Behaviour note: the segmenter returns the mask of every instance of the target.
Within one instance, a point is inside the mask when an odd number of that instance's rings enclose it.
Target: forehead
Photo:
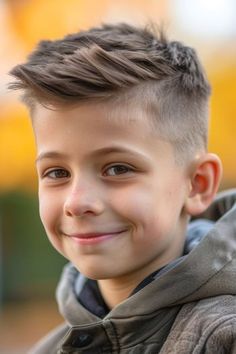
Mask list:
[[[128,131],[132,135],[132,130],[141,125],[143,129],[140,130],[140,135],[150,134],[153,135],[154,131],[152,121],[145,111],[137,105],[131,105],[126,102],[123,104],[116,104],[113,102],[107,102],[105,103],[83,103],[78,105],[62,106],[54,106],[48,107],[36,104],[31,115],[33,127],[36,134],[39,128],[46,125],[49,127],[51,125],[62,123],[67,127],[66,131],[70,130],[70,127],[77,125],[81,127],[84,126],[88,126],[91,128],[100,125],[101,130],[108,131],[106,130],[114,129]],[[158,132],[155,128],[155,136],[158,137]]]
[[[67,151],[68,154],[74,154],[75,150],[81,155],[88,155],[95,152],[95,150],[121,148],[146,155],[155,158],[155,155],[164,155],[166,159],[169,156],[172,161],[174,158],[173,148],[170,143],[160,138],[151,128],[148,119],[145,118],[140,110],[131,109],[124,107],[118,109],[108,105],[82,105],[71,108],[65,107],[50,109],[40,106],[35,109],[33,117],[33,126],[36,139],[38,154],[44,153],[48,151]]]

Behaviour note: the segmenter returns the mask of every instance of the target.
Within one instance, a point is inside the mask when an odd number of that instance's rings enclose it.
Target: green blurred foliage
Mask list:
[[[53,249],[47,238],[39,217],[37,196],[36,195],[20,191],[12,191],[11,193],[7,193],[0,195],[0,217],[1,222],[0,226],[1,248],[1,296],[3,301],[10,300],[26,300],[35,297],[45,297],[53,293],[63,266],[67,261]]]

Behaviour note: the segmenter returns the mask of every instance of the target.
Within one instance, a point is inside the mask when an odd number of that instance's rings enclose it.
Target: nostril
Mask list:
[[[65,215],[68,216],[72,216],[71,212],[69,212],[66,208],[65,211]]]
[[[68,216],[69,217],[79,217],[88,215],[98,215],[102,213],[104,209],[104,207],[103,202],[99,199],[89,198],[89,196],[82,196],[79,198],[71,198],[66,201],[64,205],[64,215]]]

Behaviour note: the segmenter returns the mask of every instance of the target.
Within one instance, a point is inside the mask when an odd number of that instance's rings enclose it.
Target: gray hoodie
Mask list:
[[[71,353],[92,354],[98,353],[111,354],[203,354],[236,354],[236,224],[236,190],[231,190],[218,195],[211,207],[200,217],[207,218],[215,222],[214,226],[202,240],[188,255],[183,257],[172,266],[168,266],[164,272],[160,272],[156,279],[115,307],[102,319],[96,316],[84,308],[78,301],[75,292],[75,284],[79,272],[70,264],[65,267],[57,292],[57,297],[60,311],[66,322],[50,333],[31,350],[28,354],[67,354]],[[79,279],[79,286],[83,289],[86,279],[81,275]]]

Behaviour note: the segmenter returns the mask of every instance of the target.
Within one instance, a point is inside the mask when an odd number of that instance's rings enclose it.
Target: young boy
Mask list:
[[[218,188],[221,175],[221,163],[217,156],[207,152],[208,104],[210,87],[194,50],[179,43],[168,41],[163,34],[122,24],[104,26],[68,36],[61,40],[42,41],[25,64],[16,66],[11,73],[17,80],[10,87],[23,90],[23,98],[30,110],[38,154],[36,162],[39,179],[40,215],[50,242],[70,263],[64,270],[57,294],[60,310],[66,321],[32,349],[33,354],[82,353],[161,354],[165,353],[198,354],[236,353],[236,286],[234,275],[236,268],[236,226],[235,193],[222,194],[212,203]],[[203,225],[190,226],[190,242],[185,236],[190,217],[200,216],[207,219]]]

